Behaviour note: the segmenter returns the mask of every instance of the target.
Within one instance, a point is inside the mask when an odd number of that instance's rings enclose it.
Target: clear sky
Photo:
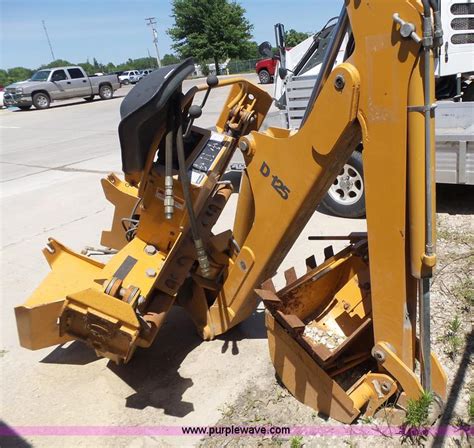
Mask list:
[[[158,18],[159,47],[161,56],[172,52],[171,41],[165,31],[173,25],[170,0],[0,0],[0,29],[1,45],[0,68],[9,68],[20,66],[35,68],[52,60],[41,21],[45,19],[56,59],[64,59],[74,63],[83,62],[94,57],[101,63],[112,62],[116,64],[127,60],[147,56],[147,51],[154,55],[151,31],[145,24],[144,18],[152,16]],[[279,22],[284,23],[286,29],[294,28],[299,31],[316,31],[332,16],[338,15],[343,0],[242,0],[238,2],[246,9],[246,16],[254,26],[254,40],[260,43],[265,40],[274,41],[273,25]]]

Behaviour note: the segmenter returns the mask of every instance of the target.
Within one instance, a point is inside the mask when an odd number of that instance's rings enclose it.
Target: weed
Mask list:
[[[447,347],[447,353],[452,360],[454,361],[459,351],[463,344],[463,338],[460,333],[461,333],[461,321],[457,315],[456,315],[452,321],[448,325],[444,335],[442,338]]]
[[[465,278],[454,290],[453,292],[456,298],[456,299],[464,301],[468,307],[474,306],[474,280],[471,278]]]
[[[0,358],[4,357],[8,352],[7,350],[0,350]]]
[[[364,416],[359,419],[361,423],[366,424],[371,424],[373,421],[373,417],[366,417]]]
[[[414,444],[421,445],[423,440],[426,440],[426,429],[425,427],[428,423],[430,407],[433,402],[433,394],[430,392],[423,392],[418,400],[409,399],[404,423],[403,424],[404,439],[407,439]]]
[[[290,448],[301,448],[303,445],[302,440],[303,442],[303,437],[301,436],[293,436],[290,440]]]

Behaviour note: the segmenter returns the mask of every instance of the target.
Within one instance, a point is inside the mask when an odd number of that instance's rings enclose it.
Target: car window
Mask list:
[[[32,82],[33,81],[45,81],[47,80],[49,75],[51,72],[51,70],[41,70],[37,72],[31,77]]]
[[[54,71],[51,79],[53,82],[65,80],[67,79],[67,76],[64,70],[60,69],[62,70],[56,70]]]
[[[67,69],[68,72],[70,77],[73,79],[75,79],[84,78],[84,74],[82,73],[81,69],[77,68],[70,68],[72,69]]]

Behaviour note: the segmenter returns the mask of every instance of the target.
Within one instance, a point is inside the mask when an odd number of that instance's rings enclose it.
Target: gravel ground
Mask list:
[[[448,398],[443,415],[439,421],[440,425],[472,426],[474,385],[472,379],[471,357],[473,346],[471,315],[474,299],[473,279],[474,275],[474,187],[438,186],[438,237],[437,244],[438,264],[432,287],[432,339],[433,349],[437,354],[448,375]],[[297,401],[276,379],[269,359],[266,374],[249,383],[244,393],[235,402],[229,403],[221,410],[222,416],[217,425],[328,426],[341,425],[334,420],[320,416],[313,410]],[[462,431],[456,437],[419,439],[404,439],[400,435],[364,437],[351,435],[343,436],[301,436],[244,438],[232,437],[205,438],[201,442],[201,447],[237,447],[258,446],[263,447],[278,446],[295,448],[302,447],[395,447],[406,445],[458,447],[471,446],[473,442]],[[375,425],[384,423],[376,420],[366,421],[360,419],[350,427],[355,430],[366,424]]]

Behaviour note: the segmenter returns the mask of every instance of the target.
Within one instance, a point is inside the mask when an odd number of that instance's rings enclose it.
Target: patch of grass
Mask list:
[[[290,448],[301,448],[303,445],[303,437],[301,436],[293,436],[290,440]]]
[[[446,346],[446,351],[450,358],[454,361],[459,351],[463,344],[463,340],[461,326],[461,322],[460,317],[456,315],[453,320],[449,322],[448,326],[442,339]]]
[[[468,307],[474,306],[474,279],[469,277],[462,280],[459,285],[454,288],[453,293],[457,299],[465,302]]]
[[[460,232],[456,230],[453,230],[443,226],[439,226],[437,230],[437,236],[438,240],[443,240],[452,243],[471,245],[474,241],[474,237],[468,232]]]

